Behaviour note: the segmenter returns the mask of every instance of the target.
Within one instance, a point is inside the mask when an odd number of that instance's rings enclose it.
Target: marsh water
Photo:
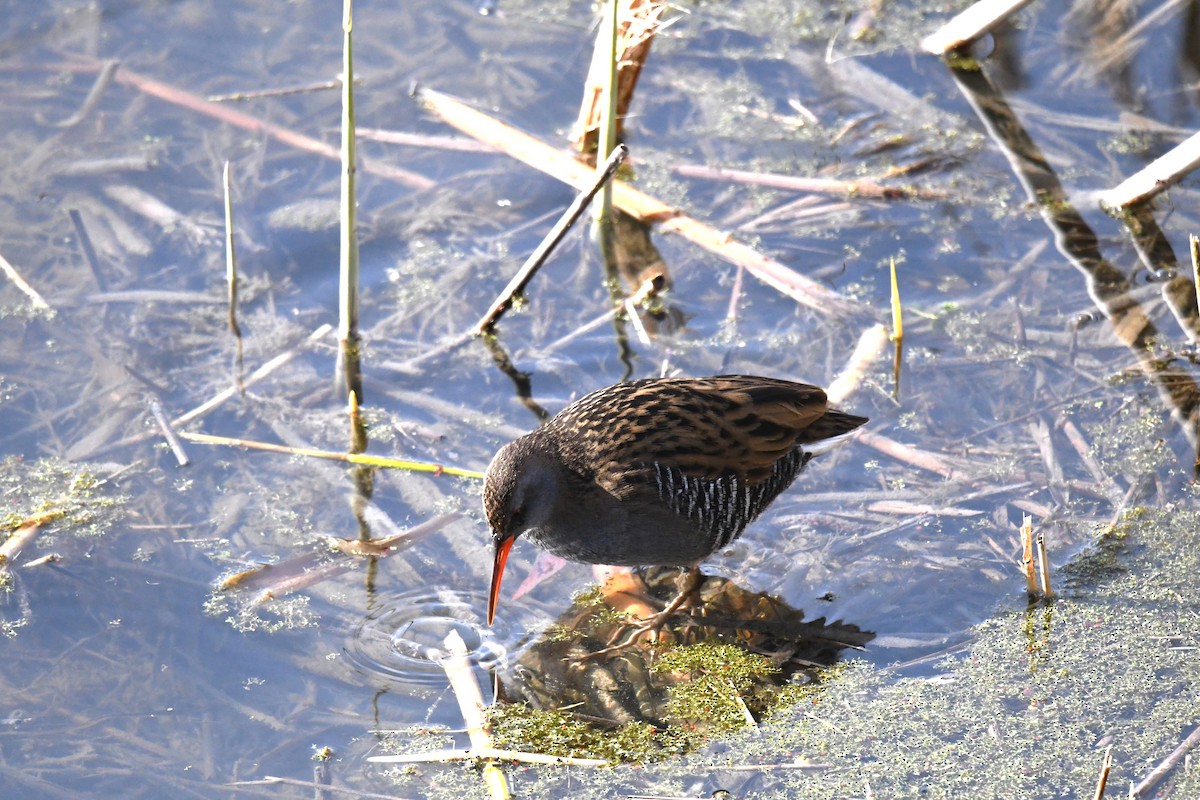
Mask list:
[[[568,237],[500,325],[495,345],[464,337],[576,191],[462,135],[418,103],[411,84],[446,93],[562,149],[579,107],[598,17],[589,2],[501,2],[355,5],[363,389],[358,420],[369,452],[479,472],[499,446],[588,391],[630,377],[751,373],[831,385],[879,323],[891,327],[890,266],[895,263],[905,323],[898,381],[891,342],[866,348],[840,405],[872,419],[865,435],[821,456],[745,535],[706,562],[704,571],[805,620],[869,633],[823,681],[826,693],[647,767],[512,767],[509,776],[521,796],[755,796],[1090,797],[1104,748],[1115,743],[1114,787],[1140,780],[1197,726],[1199,595],[1194,585],[1196,432],[1195,297],[1179,291],[1198,208],[1191,176],[1138,215],[1106,215],[1097,198],[1197,130],[1200,16],[1195,3],[1036,3],[990,37],[957,70],[918,47],[952,9],[893,3],[684,3],[666,12],[624,128],[633,161],[621,178],[834,294],[838,308],[806,301],[682,235],[650,229],[671,285],[658,316],[612,321],[612,290],[585,224]],[[339,452],[360,445],[335,376],[339,191],[338,141],[341,11],[337,3],[101,2],[6,3],[0,21],[0,254],[12,267],[0,283],[0,443],[6,536],[24,522],[25,545],[6,563],[0,598],[0,793],[4,798],[312,796],[314,774],[330,796],[486,797],[486,785],[470,765],[425,763],[398,770],[367,756],[468,746],[463,719],[439,657],[447,632],[461,635],[488,700],[494,671],[510,675],[595,578],[584,564],[543,575],[532,544],[515,548],[497,625],[483,623],[492,555],[476,477],[356,467],[312,457],[186,440],[182,467],[154,423],[155,406],[187,432]],[[1029,604],[1018,529],[1027,515],[1046,542],[1057,599]],[[221,177],[230,162],[238,272],[238,340],[229,329]],[[1156,791],[1194,797],[1198,779],[1179,765]],[[1083,677],[1106,663],[1121,675]]]

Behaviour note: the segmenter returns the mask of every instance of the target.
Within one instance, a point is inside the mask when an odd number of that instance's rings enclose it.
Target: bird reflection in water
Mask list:
[[[751,592],[722,577],[701,576],[697,590],[699,600],[689,608],[674,610],[654,636],[644,635],[629,620],[653,614],[669,604],[678,581],[678,568],[653,567],[633,572],[616,572],[598,591],[585,594],[546,631],[542,638],[522,653],[515,664],[498,672],[503,699],[542,709],[569,709],[576,718],[608,726],[644,721],[658,726],[672,722],[671,689],[696,677],[684,672],[655,669],[663,655],[678,648],[699,643],[733,644],[746,651],[764,656],[772,668],[755,677],[755,686],[741,692],[748,704],[746,714],[758,715],[763,699],[771,697],[782,685],[814,681],[822,668],[835,664],[844,649],[861,649],[875,636],[855,625],[821,618],[805,621],[803,612],[766,593]],[[625,637],[618,648],[608,644],[615,638]]]

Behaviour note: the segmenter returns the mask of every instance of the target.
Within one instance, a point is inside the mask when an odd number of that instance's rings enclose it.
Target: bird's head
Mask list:
[[[541,529],[549,523],[558,495],[561,470],[549,455],[541,451],[535,438],[526,436],[502,447],[494,457],[486,472],[483,496],[484,509],[490,526],[494,550],[494,563],[488,602],[487,621],[490,626],[494,618],[504,567],[512,546],[518,536]]]

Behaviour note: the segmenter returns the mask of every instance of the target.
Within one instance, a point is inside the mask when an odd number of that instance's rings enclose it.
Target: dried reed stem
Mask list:
[[[1099,199],[1101,206],[1107,209],[1119,210],[1150,199],[1178,182],[1200,164],[1200,133],[1196,133],[1112,189],[1101,194]]]
[[[613,150],[603,169],[593,176],[593,180],[577,196],[552,229],[525,262],[474,328],[474,333],[480,335],[490,332],[498,320],[511,306],[516,295],[520,294],[570,228],[579,218],[600,189],[607,183],[628,154],[628,150],[623,144]]]
[[[741,265],[765,283],[802,304],[820,313],[833,316],[867,315],[869,311],[859,303],[846,297],[733,239],[731,235],[689,217],[681,211],[616,180],[613,184],[613,203],[615,207],[666,232],[674,232],[736,265]],[[527,134],[490,117],[445,94],[425,89],[420,92],[421,100],[428,110],[453,127],[501,150],[510,156],[577,188],[588,186],[594,176],[591,168]]]
[[[842,370],[827,387],[826,396],[832,405],[841,405],[859,388],[874,363],[883,352],[888,340],[887,329],[881,324],[876,324],[863,331],[859,338],[855,348]]]
[[[673,168],[675,173],[687,177],[709,180],[718,180],[771,187],[791,191],[843,195],[857,199],[877,199],[888,200],[911,199],[942,200],[949,196],[948,192],[938,189],[924,189],[907,186],[886,186],[872,179],[864,178],[851,180],[802,176],[784,175],[696,165],[679,165]]]
[[[1031,515],[1025,514],[1020,529],[1020,533],[1023,551],[1022,563],[1027,583],[1027,591],[1031,597],[1036,597],[1038,593],[1038,582],[1035,568],[1034,551],[1034,541]]]
[[[420,753],[377,756],[367,757],[367,762],[403,764],[432,763],[485,759],[544,765],[559,765],[585,767],[598,767],[611,766],[612,762],[606,760],[552,755],[494,748],[472,749],[467,750],[453,749],[443,749]]]
[[[956,15],[940,28],[922,40],[921,47],[927,52],[937,55],[941,55],[964,46],[987,33],[997,24],[1028,4],[1031,0],[981,0]]]
[[[236,316],[237,306],[237,266],[234,237],[234,229],[231,190],[231,164],[227,160],[224,164],[222,178],[225,219],[225,248],[229,327],[234,336],[240,338],[241,334]]]
[[[434,463],[406,460],[356,453],[349,453],[296,447],[243,439],[213,435],[195,432],[181,431],[179,436],[190,441],[207,444],[231,446],[290,455],[341,461],[359,465],[398,469],[410,471],[479,479],[485,476],[481,472]]]
[[[1046,548],[1044,531],[1039,530],[1036,537],[1037,552],[1041,594],[1044,599],[1048,599],[1052,598],[1054,594],[1051,588],[1050,577],[1050,569],[1048,555]]]
[[[442,660],[442,666],[446,673],[464,719],[469,740],[473,749],[479,750],[493,748],[492,738],[486,729],[483,711],[486,707],[478,684],[472,672],[465,643],[457,631],[451,631],[445,640],[448,655]],[[492,798],[496,800],[506,800],[511,796],[505,776],[493,761],[483,765],[482,775]]]
[[[1189,234],[1189,249],[1191,261],[1193,269],[1193,283],[1195,290],[1197,301],[1197,307],[1200,308],[1200,238],[1193,234]]]
[[[903,326],[902,309],[895,263],[893,256],[890,260],[890,284],[891,308],[893,327],[890,338],[894,345],[893,370],[893,399],[899,399],[903,346]]]
[[[357,232],[356,185],[357,156],[356,152],[352,36],[352,0],[343,0],[343,53],[341,143],[339,154],[341,166],[340,197],[339,322],[338,336],[344,347],[358,338],[359,301],[358,296],[359,274],[359,252]]]
[[[1112,762],[1112,747],[1110,744],[1106,749],[1096,787],[1092,800],[1102,800],[1105,793],[1106,784],[1111,770]]]

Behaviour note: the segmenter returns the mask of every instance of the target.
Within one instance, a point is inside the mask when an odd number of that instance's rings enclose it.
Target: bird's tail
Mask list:
[[[830,409],[822,417],[806,427],[797,440],[798,444],[803,445],[805,450],[815,455],[821,454],[846,441],[856,429],[868,422],[868,418]]]

